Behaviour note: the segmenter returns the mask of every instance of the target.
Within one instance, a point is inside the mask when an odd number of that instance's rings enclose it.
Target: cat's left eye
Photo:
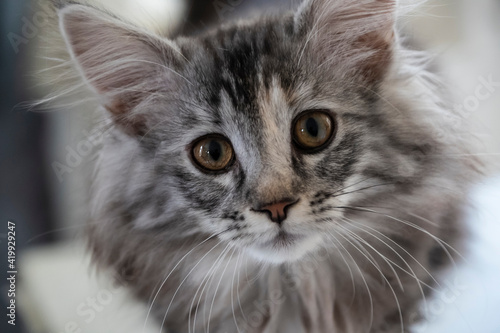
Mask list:
[[[224,172],[234,163],[234,150],[229,140],[223,136],[214,134],[202,137],[193,143],[191,152],[192,156],[192,159],[196,166],[205,172]]]
[[[321,110],[312,110],[304,112],[295,120],[293,130],[293,140],[296,147],[305,152],[309,153],[313,153],[320,150],[330,143],[335,133],[335,124],[333,119],[329,112]]]

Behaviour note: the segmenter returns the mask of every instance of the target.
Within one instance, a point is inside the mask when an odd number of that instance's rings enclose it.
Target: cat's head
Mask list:
[[[115,126],[101,153],[95,198],[97,210],[125,217],[119,223],[130,223],[142,230],[152,229],[165,233],[166,240],[196,234],[216,235],[222,241],[246,250],[267,262],[293,261],[331,241],[347,218],[345,208],[371,204],[398,206],[411,201],[417,206],[424,200],[439,201],[437,193],[425,190],[408,200],[408,195],[440,173],[428,152],[440,149],[431,126],[424,120],[439,104],[416,73],[420,68],[405,64],[395,29],[395,0],[310,0],[288,15],[235,24],[195,37],[184,37],[173,40],[158,37],[93,8],[80,5],[71,5],[60,8],[60,25],[71,54],[84,78],[100,98]]]

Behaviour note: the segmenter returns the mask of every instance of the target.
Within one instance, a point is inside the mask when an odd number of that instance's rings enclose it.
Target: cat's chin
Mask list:
[[[278,264],[294,262],[299,260],[319,247],[323,239],[321,235],[296,235],[280,233],[273,238],[264,242],[258,242],[247,248],[249,254],[260,262],[264,262],[272,264]]]

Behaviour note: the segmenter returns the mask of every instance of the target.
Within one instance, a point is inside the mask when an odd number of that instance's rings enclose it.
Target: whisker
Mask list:
[[[367,177],[369,178],[365,178],[350,185],[344,187],[332,193],[334,194],[340,192],[344,190],[360,184],[369,180],[374,179],[373,177]]]
[[[387,214],[368,209],[361,207],[357,207],[342,206],[338,207],[333,207],[335,208],[348,209],[362,211],[384,216],[388,218],[404,224],[413,228],[427,235],[436,241],[445,252],[448,257],[452,262],[455,268],[457,267],[456,263],[453,257],[449,251],[448,248],[450,249],[464,260],[466,260],[460,253],[449,244],[443,240],[421,227],[411,222],[401,219],[392,216]]]
[[[208,252],[204,254],[200,260],[196,263],[184,278],[174,293],[163,318],[160,328],[160,333],[163,328],[170,308],[177,294],[182,286],[190,275],[209,253],[210,253],[218,246],[223,242],[219,241],[218,243],[211,248]]]
[[[354,223],[358,224],[363,227],[369,229],[385,238],[389,241],[396,245],[398,247],[404,252],[420,266],[429,276],[433,281],[435,283],[440,287],[439,281],[428,271],[426,267],[422,264],[407,250],[395,241],[381,232],[367,225],[362,225],[361,223],[351,220]],[[428,285],[427,285],[426,286],[430,288],[432,287]],[[375,237],[373,234],[371,235]]]
[[[375,263],[371,261],[369,257],[360,249],[349,240],[349,238],[353,239],[347,235],[346,236],[342,235],[342,233],[337,232],[337,234],[343,238],[364,256],[379,272],[382,276],[385,281],[393,294],[395,300],[398,308],[401,325],[402,330],[400,331],[403,333],[404,331],[404,322],[401,307],[399,301],[399,300],[394,289],[391,284],[385,276],[380,270]]]
[[[328,232],[337,242],[344,250],[346,253],[351,259],[357,268],[359,272],[367,291],[371,306],[370,313],[370,328],[372,327],[374,318],[373,298],[369,287],[363,272],[356,261],[342,243],[329,231]],[[341,236],[339,232],[335,231],[333,232],[337,233],[340,237]]]
[[[215,237],[216,237],[224,232],[212,235],[197,245],[185,254],[177,263],[163,281],[157,291],[149,307],[145,321],[141,332],[144,332],[147,322],[151,312],[153,306],[161,290],[171,275],[174,271],[182,262],[189,255],[200,246],[204,244]]]
[[[148,300],[147,304],[151,304],[155,295],[156,292],[162,282],[163,282],[164,278],[163,275],[157,282],[152,290],[152,291]],[[183,246],[187,246],[186,245],[189,241],[187,238],[182,247],[181,245],[177,251],[176,250],[176,255],[183,251]],[[179,259],[182,260],[182,259],[183,258]]]
[[[201,288],[203,287],[203,291],[206,286],[205,281],[210,277],[212,272],[216,267],[216,266],[221,258],[225,253],[226,249],[230,248],[229,247],[229,243],[219,255],[210,268],[205,274],[192,299],[192,301],[189,308],[188,323],[188,332],[192,331],[191,330],[191,319],[192,311],[194,304],[195,301]],[[199,299],[195,312],[195,317],[198,310],[199,304],[201,300],[202,294],[200,294]],[[193,332],[196,331],[196,327],[194,326],[193,327]],[[194,324],[195,325],[196,321],[195,319]]]
[[[373,206],[366,205],[362,206],[357,206],[360,208],[368,208],[383,209],[392,210],[396,212],[406,214],[410,216],[412,216],[421,220],[434,227],[439,227],[439,224],[435,222],[429,220],[413,213],[409,212],[405,212],[401,210],[399,210],[393,207],[379,206]]]
[[[351,268],[341,251],[333,239],[331,239],[333,245],[334,245],[347,267],[351,278],[353,291],[353,295],[351,301],[351,306],[354,301],[356,292],[356,286],[354,276]],[[328,254],[329,253],[327,248],[325,247],[326,248]]]
[[[377,184],[369,186],[362,188],[356,189],[348,192],[344,192],[338,195],[336,195],[333,197],[338,197],[349,194],[358,192],[364,190],[373,188],[382,186],[395,185],[398,183],[392,182],[391,183],[387,183]]]
[[[241,303],[240,294],[239,292],[240,290],[240,269],[238,269],[237,285],[237,289],[236,289],[238,305],[241,313],[246,323],[248,320],[246,316]],[[248,266],[248,261],[247,262],[247,268]],[[248,260],[248,256],[247,259]]]
[[[422,286],[422,284],[431,289],[432,290],[434,289],[426,283],[419,279],[414,271],[409,264],[395,249],[372,233],[364,229],[360,226],[356,226],[352,220],[353,223],[349,223],[348,221],[344,221],[347,223],[354,227],[355,227],[373,237],[378,240],[386,246],[392,251],[405,263],[408,268],[410,272],[407,271],[396,264],[394,265],[410,276],[414,278],[417,283],[422,296],[424,301],[425,307],[427,310],[427,300],[424,292]],[[433,279],[433,276],[424,268],[424,269]],[[423,267],[418,261],[416,262]]]
[[[210,308],[209,313],[206,332],[209,333],[210,331],[210,320],[212,313],[213,308],[215,301],[216,296],[222,280],[227,269],[236,250],[237,249],[233,249],[233,251],[231,254],[231,255],[227,261],[226,265],[224,269],[221,274],[221,276],[215,290],[214,294]]]
[[[213,282],[214,277],[225,258],[230,249],[230,244],[228,244],[223,251],[218,257],[214,263],[206,276],[206,282],[203,287],[200,293],[197,304],[193,321],[193,329],[196,329],[196,321],[198,312],[205,290],[207,290],[207,293],[203,301],[203,325],[205,325],[207,321],[206,320],[206,310],[207,306],[208,292]]]
[[[236,262],[232,280],[231,287],[231,306],[234,322],[238,333],[240,333],[241,332],[238,326],[238,325],[234,309],[234,284],[235,280],[236,272],[238,269],[239,262],[241,258],[242,252],[240,249]]]
[[[372,246],[364,239],[360,236],[351,230],[350,230],[339,224],[336,226],[343,230],[349,234],[351,239],[357,243],[364,251],[377,266],[378,269],[381,273],[384,278],[386,276],[382,273],[382,269],[378,263],[375,259],[370,253],[362,244],[366,245],[382,258],[394,274],[402,291],[404,291],[403,284],[400,279],[393,266],[394,265],[400,268],[398,265],[390,261],[387,257],[383,255],[376,249]],[[344,221],[346,224],[350,222]]]

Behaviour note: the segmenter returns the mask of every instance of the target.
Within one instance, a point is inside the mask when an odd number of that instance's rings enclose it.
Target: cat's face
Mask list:
[[[336,83],[334,75],[318,75],[318,71],[296,61],[302,45],[292,36],[287,36],[280,26],[270,26],[270,30],[246,39],[249,29],[218,32],[216,36],[210,35],[203,40],[204,48],[195,47],[190,80],[194,86],[187,84],[190,94],[183,96],[189,103],[178,102],[180,107],[171,115],[177,120],[162,124],[161,132],[168,132],[168,137],[163,138],[156,159],[156,165],[169,164],[161,168],[172,184],[186,211],[195,218],[193,222],[206,232],[221,233],[219,237],[237,246],[246,248],[264,260],[277,262],[297,259],[329,239],[323,235],[342,214],[340,209],[333,209],[344,204],[348,196],[334,197],[348,185],[363,180],[355,166],[363,157],[362,139],[367,131],[349,117],[356,114],[367,115],[373,101],[359,89],[353,90],[353,85]],[[266,43],[273,44],[273,49],[261,49]]]
[[[124,192],[112,196],[125,207],[135,207],[134,223],[145,228],[161,225],[179,237],[195,233],[216,234],[224,242],[247,250],[261,260],[275,263],[297,260],[306,254],[330,243],[345,218],[345,206],[376,202],[382,194],[389,201],[409,188],[393,186],[421,177],[424,164],[425,136],[410,119],[405,119],[405,126],[398,127],[397,118],[400,111],[380,94],[384,81],[393,64],[392,1],[367,1],[363,6],[341,1],[309,1],[295,15],[222,29],[194,39],[181,38],[172,43],[126,27],[90,9],[75,5],[64,9],[61,21],[68,43],[86,78],[104,98],[104,103],[117,125],[117,133],[107,145],[108,158],[117,161],[130,160],[132,167],[125,171],[122,166],[109,173]],[[90,38],[82,26],[100,31]],[[93,24],[88,23],[89,17],[95,17]]]

